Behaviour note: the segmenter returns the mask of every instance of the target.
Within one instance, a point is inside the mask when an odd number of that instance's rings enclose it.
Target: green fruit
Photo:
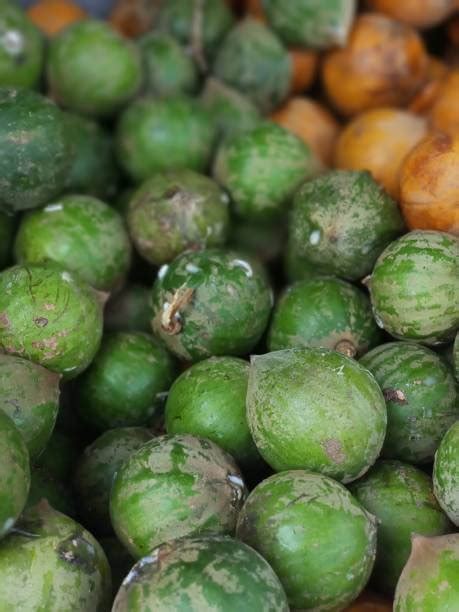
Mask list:
[[[428,475],[412,466],[396,461],[380,461],[363,478],[351,486],[351,492],[368,512],[375,516],[378,522],[377,547],[376,560],[372,580],[377,589],[389,594],[393,592],[403,568],[410,554],[411,538],[412,533],[424,535],[441,535],[450,531],[450,523],[441,510],[433,494],[431,481]]]
[[[70,144],[67,138],[64,114],[48,99],[32,91],[7,89],[0,89],[0,115],[2,119],[0,126],[0,210],[11,212],[37,207],[44,204],[52,198],[61,193],[64,187],[70,160]]]
[[[138,284],[131,284],[126,286],[119,292],[109,299],[104,312],[104,324],[107,331],[138,331],[149,332],[151,328],[150,323],[151,316],[150,295],[150,288]]]
[[[235,218],[233,221],[229,235],[229,247],[243,253],[247,253],[249,257],[255,257],[264,263],[269,263],[278,258],[281,254],[285,244],[286,238],[286,228],[284,223],[280,223],[279,220],[269,221],[265,223],[258,221],[248,221]]]
[[[373,565],[376,549],[376,526],[373,519],[342,485],[323,475],[297,470],[274,475],[265,480],[251,492],[239,516],[237,527],[237,537],[256,549],[269,562],[280,579],[292,607],[310,610],[340,610],[357,597],[366,584]]]
[[[433,482],[435,495],[444,511],[455,525],[459,527],[459,420],[455,421],[442,440],[436,453],[433,472]]]
[[[314,348],[297,348],[284,350],[252,357],[246,404],[249,427],[260,454],[276,471],[296,469],[310,469],[344,482],[350,482],[365,473],[379,455],[384,439],[386,428],[386,409],[383,395],[372,375],[351,358],[330,350]]]
[[[44,59],[44,40],[40,31],[27,17],[22,9],[9,0],[0,0],[0,86],[32,88],[37,86],[42,72]]]
[[[111,568],[112,580],[112,590],[113,598],[115,597],[124,579],[131,569],[134,563],[134,560],[123,545],[119,541],[115,536],[109,536],[111,537],[100,538],[98,540],[105,552]]]
[[[370,282],[370,291],[375,316],[378,324],[393,336],[403,339],[419,341],[428,344],[435,344],[447,340],[453,336],[459,324],[459,289],[458,276],[459,254],[459,239],[453,235],[441,232],[417,230],[410,232],[392,243],[382,252],[375,265]]]
[[[290,55],[275,34],[267,26],[249,17],[239,22],[227,35],[219,48],[213,67],[213,72],[216,77],[232,87],[240,91],[256,104],[262,112],[266,113],[275,109],[287,96],[289,89],[292,69]]]
[[[361,279],[370,272],[377,258],[386,246],[403,231],[403,221],[396,203],[384,192],[367,171],[352,171],[334,170],[304,184],[296,193],[289,222],[289,246],[292,258],[307,261],[315,268],[316,273],[331,274],[351,280]]]
[[[33,507],[42,500],[46,500],[53,509],[73,518],[76,516],[76,507],[73,492],[67,485],[56,479],[45,470],[41,468],[34,468],[31,473],[31,484],[27,501],[26,508]]]
[[[459,534],[452,534],[443,536],[430,538],[414,535],[412,543],[412,552],[400,578],[395,595],[394,612],[447,612],[459,609]]]
[[[42,502],[24,513],[15,531],[0,542],[0,573],[3,577],[0,587],[0,610],[20,610],[24,612],[36,612],[40,611],[53,612],[106,612],[110,606],[111,584],[110,569],[102,548],[89,532],[72,519],[52,509],[46,502]]]
[[[385,396],[388,415],[388,426],[382,453],[384,457],[415,463],[430,462],[442,438],[452,423],[459,418],[459,408],[455,382],[450,370],[437,354],[429,349],[413,343],[391,342],[377,347],[365,355],[359,362],[374,375]]]
[[[110,492],[113,480],[116,474],[125,460],[145,443],[151,439],[152,435],[147,429],[139,427],[114,428],[104,433],[85,449],[79,460],[75,473],[74,485],[78,498],[80,515],[84,524],[92,530],[99,534],[112,532],[110,520],[109,507]]]
[[[187,612],[201,612],[205,610],[220,612],[233,612],[237,610],[250,610],[268,612],[288,612],[289,608],[286,596],[277,576],[267,562],[255,551],[243,543],[228,537],[219,536],[196,538],[186,538],[161,545],[137,563],[125,579],[115,599],[113,612],[143,612],[147,610],[187,610]]]
[[[24,264],[35,264],[53,262],[73,272],[90,285],[99,290],[109,290],[122,284],[130,265],[131,255],[129,238],[121,216],[110,206],[92,196],[78,195],[68,195],[50,203],[42,209],[32,211],[22,218],[15,241],[15,255],[18,262]]]
[[[35,466],[41,468],[57,481],[67,482],[73,474],[74,469],[79,453],[74,438],[67,435],[55,429],[50,438],[45,449],[35,462]]]
[[[266,327],[272,303],[272,293],[263,270],[257,262],[239,258],[237,253],[214,249],[184,253],[165,268],[161,269],[153,288],[152,300],[154,317],[152,323],[154,332],[174,354],[185,360],[195,361],[214,355],[246,355],[257,344]]]
[[[13,217],[4,214],[0,212],[0,272],[7,264],[9,259],[10,253],[10,248],[12,241],[14,230],[14,222]]]
[[[141,84],[142,73],[140,55],[135,45],[120,35],[105,22],[88,19],[77,22],[66,28],[51,39],[47,67],[48,82],[54,97],[65,107],[80,113],[97,117],[111,116],[115,113],[134,96]]]
[[[238,513],[243,502],[246,490],[239,470],[231,457],[211,441],[186,435],[154,437],[125,461],[119,470],[112,486],[110,502],[110,512],[113,526],[118,537],[135,558],[145,556],[155,547],[169,540],[189,535],[210,534],[233,534]]]
[[[13,421],[23,436],[32,460],[36,458],[44,449],[50,437],[54,427],[59,407],[59,384],[60,376],[34,363],[18,357],[0,354],[0,407]]]
[[[149,422],[157,407],[157,396],[167,391],[174,377],[174,364],[170,354],[149,335],[141,332],[114,332],[105,336],[99,351],[90,367],[79,380],[79,394],[80,398],[79,413],[84,420],[100,431],[116,427],[133,426],[140,426]]]
[[[185,250],[221,246],[226,241],[229,225],[228,197],[215,182],[206,176],[187,169],[182,169],[154,175],[139,187],[131,198],[127,219],[131,237],[139,253],[149,262],[158,266],[171,261]]]
[[[268,346],[271,351],[287,348],[315,346],[333,349],[351,357],[363,354],[380,340],[380,333],[373,318],[369,299],[363,291],[347,282],[339,279],[330,277],[300,281],[292,285],[285,290],[275,308],[269,333]]]
[[[100,296],[91,288],[74,275],[53,265],[31,265],[16,265],[0,273],[0,347],[4,352],[23,357],[70,378],[76,376],[88,366],[98,349],[102,333],[102,305]]]
[[[210,439],[233,456],[237,463],[246,466],[259,464],[260,458],[251,436],[246,419],[246,399],[249,371],[249,364],[242,359],[231,357],[213,357],[189,367],[173,384],[168,395],[165,414],[167,433],[172,434],[186,433]]]
[[[253,220],[279,216],[287,207],[293,194],[302,183],[316,175],[320,168],[320,164],[306,144],[298,137],[275,123],[266,122],[248,132],[241,134],[222,144],[216,156],[213,172],[217,181],[228,190],[233,200],[236,212],[240,217]]]
[[[30,485],[30,477],[29,456],[25,442],[21,434],[12,421],[4,412],[0,409],[0,454],[1,458],[0,469],[0,539],[13,527],[25,505]]]

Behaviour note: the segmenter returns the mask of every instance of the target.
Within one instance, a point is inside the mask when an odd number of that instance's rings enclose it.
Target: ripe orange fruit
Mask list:
[[[457,6],[456,0],[421,0],[387,0],[367,0],[368,7],[375,11],[386,14],[391,17],[399,21],[413,26],[419,28],[427,28],[439,24],[452,14]]]
[[[34,24],[48,36],[52,36],[65,28],[75,22],[87,18],[87,13],[75,3],[70,0],[39,0],[36,4],[32,5],[27,11],[28,16]]]

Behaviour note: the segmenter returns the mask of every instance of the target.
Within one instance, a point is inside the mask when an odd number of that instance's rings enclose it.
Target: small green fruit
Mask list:
[[[459,526],[459,420],[457,420],[446,433],[436,453],[435,458],[433,474],[434,493],[444,511],[456,526]]]

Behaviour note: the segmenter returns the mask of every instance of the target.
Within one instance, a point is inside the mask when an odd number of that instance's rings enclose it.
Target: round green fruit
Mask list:
[[[76,517],[76,506],[73,492],[67,484],[58,480],[42,468],[35,467],[31,473],[31,483],[26,508],[33,507],[42,500],[46,500],[54,510],[61,512],[67,516]]]
[[[45,449],[35,461],[35,466],[41,468],[57,481],[67,482],[73,474],[75,465],[79,454],[75,439],[56,429],[55,428],[45,448]]]
[[[435,495],[438,500],[440,505],[454,524],[459,527],[459,420],[455,421],[442,440],[436,453],[433,472],[433,482]]]
[[[4,214],[0,212],[0,272],[7,264],[9,259],[10,253],[10,247],[12,242],[14,231],[14,221],[13,217]]]
[[[136,331],[149,332],[151,328],[150,323],[151,318],[150,291],[148,287],[138,284],[129,284],[109,299],[104,312],[104,324],[107,331]]]
[[[239,470],[231,457],[210,440],[186,435],[157,437],[146,443],[123,463],[113,483],[110,501],[110,512],[113,526],[118,537],[136,559],[148,554],[153,548],[164,542],[189,535],[210,534],[232,534],[235,528],[237,516],[244,500],[246,489]]]

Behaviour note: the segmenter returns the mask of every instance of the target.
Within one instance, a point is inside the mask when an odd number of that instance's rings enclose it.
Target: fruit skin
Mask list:
[[[103,550],[93,536],[74,520],[54,510],[46,502],[42,502],[24,512],[18,525],[20,530],[9,535],[0,541],[0,571],[4,578],[0,590],[0,608],[6,610],[20,609],[29,612],[44,610],[51,612],[106,612],[110,607],[111,584],[110,569]]]
[[[104,336],[101,346],[92,364],[79,380],[79,413],[84,421],[100,431],[117,427],[145,425],[156,411],[158,398],[163,392],[167,391],[173,379],[175,367],[173,360],[166,350],[149,335],[141,332],[113,332]]]
[[[412,552],[399,580],[395,595],[394,612],[416,612],[420,611],[439,612],[450,610],[456,610],[459,606],[459,588],[458,584],[459,566],[459,533],[430,538],[414,535],[412,542]]]
[[[372,10],[385,14],[403,23],[409,24],[417,28],[428,28],[436,25],[444,21],[455,10],[455,0],[428,0],[423,2],[421,11],[418,0],[404,0],[403,4],[396,0],[367,0],[367,3]]]
[[[220,46],[213,65],[213,74],[219,79],[245,94],[264,113],[274,110],[287,96],[290,84],[292,70],[291,59],[287,51],[274,33],[263,24],[251,18],[247,17],[238,23],[227,35]]]
[[[199,612],[205,609],[211,609],[220,612],[232,612],[236,610],[262,610],[266,612],[289,612],[287,599],[279,580],[270,566],[258,553],[244,543],[225,536],[210,536],[212,537],[185,538],[161,545],[137,563],[125,579],[115,599],[113,612],[140,612],[147,609],[177,610],[184,606],[191,612]]]
[[[435,495],[444,511],[455,525],[459,527],[459,419],[449,429],[442,440],[436,453],[433,472],[433,483]]]
[[[413,532],[424,535],[441,535],[450,531],[451,525],[439,506],[433,494],[432,484],[428,475],[412,466],[398,461],[381,461],[376,463],[362,479],[352,484],[350,488],[351,492],[367,511],[371,513],[378,520],[377,551],[372,581],[377,589],[391,595],[395,588],[401,572],[409,556],[411,544],[411,537]]]
[[[113,483],[110,501],[111,520],[117,536],[136,559],[146,555],[155,547],[169,540],[190,535],[209,534],[232,534],[235,528],[237,516],[246,494],[245,486],[238,468],[230,455],[208,440],[187,435],[157,437],[146,443],[123,463]]]
[[[0,538],[4,537],[7,532],[12,528],[25,506],[30,486],[30,477],[29,456],[26,444],[20,432],[7,414],[0,409],[0,452],[2,459],[0,466]]]
[[[439,85],[437,93],[431,109],[429,113],[429,118],[434,128],[448,132],[452,130],[459,130],[459,112],[457,100],[458,100],[459,82],[459,68],[448,70],[442,82]]]
[[[52,36],[67,27],[71,24],[87,17],[87,13],[77,4],[69,0],[39,0],[27,9],[27,16],[42,32],[48,36]]]
[[[31,484],[25,510],[34,506],[42,500],[46,500],[54,510],[61,512],[67,516],[75,518],[76,514],[76,507],[73,492],[67,484],[58,480],[44,469],[40,468],[34,467],[31,473]]]
[[[139,284],[131,284],[126,286],[118,293],[111,297],[106,306],[104,313],[104,324],[107,331],[135,331],[150,332],[151,309],[150,302],[150,288]]]
[[[110,534],[112,530],[109,511],[110,490],[115,476],[124,461],[133,453],[153,437],[148,429],[140,427],[125,427],[112,429],[105,432],[87,447],[85,449],[79,460],[76,468],[73,482],[77,496],[79,513],[85,525],[98,534]]]
[[[404,225],[396,203],[381,189],[367,171],[353,171],[335,170],[322,175],[302,185],[293,198],[293,206],[289,220],[289,243],[287,248],[293,261],[311,263],[315,273],[335,275],[350,280],[360,280],[370,272],[377,258],[386,246],[403,232]]]
[[[11,242],[13,237],[15,224],[13,218],[4,214],[0,212],[0,272],[7,264],[9,259]]]
[[[82,114],[97,117],[106,117],[114,114],[135,95],[140,86],[142,77],[140,55],[135,45],[118,34],[105,22],[88,19],[73,24],[55,36],[50,43],[47,68],[48,82],[53,95],[61,105]]]
[[[0,126],[0,179],[2,187],[0,195],[0,210],[8,213],[36,207],[44,204],[63,190],[69,163],[70,145],[68,141],[63,113],[48,99],[32,91],[0,88],[0,111],[2,118]]]
[[[206,114],[197,101],[183,97],[175,97],[162,100],[149,97],[144,97],[133,102],[120,117],[117,128],[116,143],[118,159],[124,169],[134,181],[139,182],[158,172],[188,168],[198,172],[205,170],[209,162],[215,137],[215,127],[211,117]]]
[[[459,300],[459,286],[457,282],[457,267],[459,259],[459,240],[453,235],[436,231],[424,231],[419,230],[410,232],[392,243],[381,253],[374,267],[369,284],[374,315],[379,326],[397,338],[416,341],[431,345],[447,341],[453,335],[459,324],[459,315],[457,307]]]
[[[380,333],[372,315],[370,300],[364,292],[347,282],[333,277],[322,277],[297,282],[285,289],[274,309],[268,337],[268,346],[270,351],[291,348],[316,346],[335,350],[351,357],[364,353],[380,341]]]
[[[101,297],[91,288],[74,275],[54,265],[31,265],[15,265],[0,273],[0,346],[5,353],[21,356],[69,378],[74,377],[84,370],[92,360],[99,346],[103,326]]]
[[[277,471],[297,469],[309,469],[334,478],[345,483],[360,477],[374,463],[380,452],[384,439],[387,419],[384,398],[373,376],[354,360],[339,353],[325,349],[313,348],[299,348],[279,351],[252,357],[246,403],[248,424],[258,450],[267,463]]]
[[[142,184],[136,191],[130,200],[127,218],[130,235],[139,253],[149,262],[159,266],[172,260],[186,250],[191,249],[222,246],[227,237],[229,226],[229,198],[216,183],[206,176],[187,169],[182,169],[154,175]]]
[[[214,355],[244,355],[250,352],[260,339],[266,327],[272,305],[272,293],[263,268],[254,260],[243,258],[236,252],[213,249],[194,252],[187,252],[181,255],[159,273],[153,288],[152,296],[153,314],[152,326],[155,333],[173,354],[184,360],[195,361]]]
[[[96,289],[101,290],[110,290],[122,284],[131,263],[131,249],[128,235],[121,217],[113,208],[94,197],[82,195],[68,195],[50,203],[42,209],[34,210],[22,218],[16,237],[14,249],[17,262],[23,264],[43,264],[53,262],[77,274],[83,280]]]
[[[376,550],[376,525],[374,520],[341,484],[325,476],[301,470],[295,470],[277,474],[266,479],[251,492],[239,515],[237,527],[237,537],[256,549],[271,565],[283,584],[292,608],[322,610],[333,610],[342,609],[356,597],[365,586],[373,566]]]
[[[66,482],[70,479],[73,474],[75,464],[79,454],[77,448],[75,439],[61,432],[55,428],[45,448],[35,462],[35,467],[41,468],[56,480]]]

